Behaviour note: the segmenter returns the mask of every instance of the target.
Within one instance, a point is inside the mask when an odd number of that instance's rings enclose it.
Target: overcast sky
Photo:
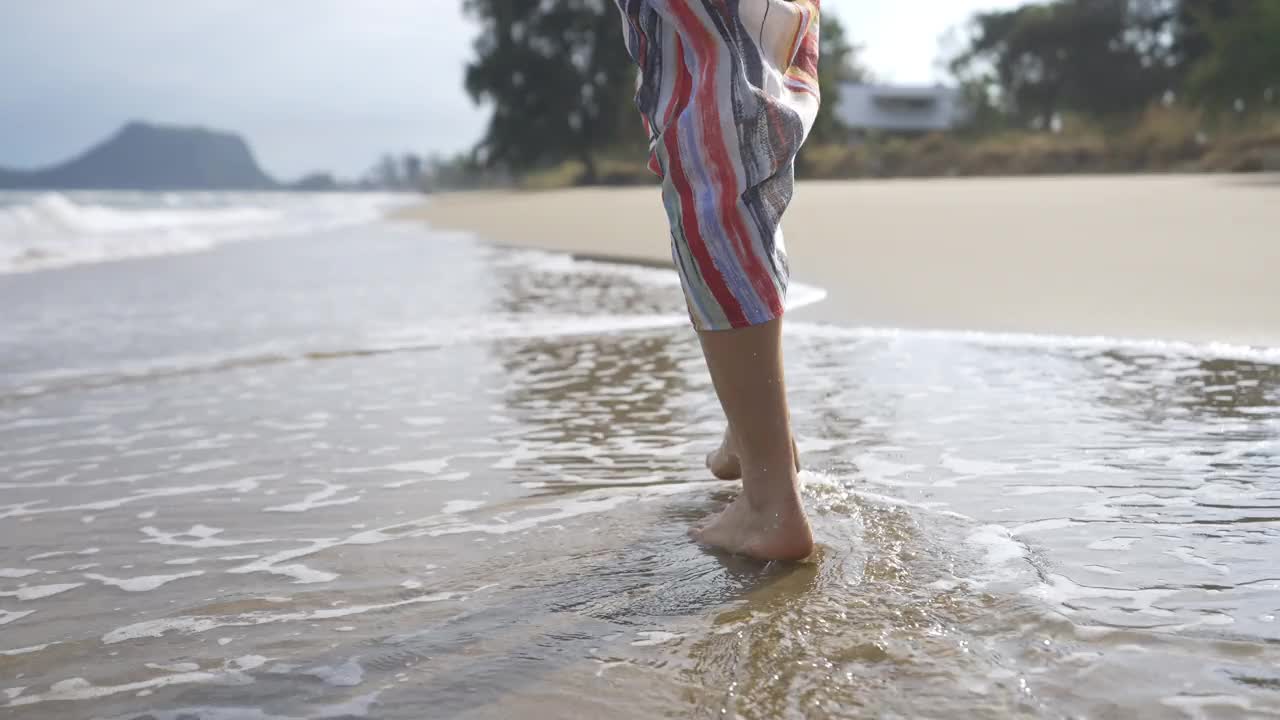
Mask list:
[[[462,88],[462,73],[477,28],[460,13],[460,0],[0,0],[0,166],[35,167],[66,159],[132,119],[206,126],[236,131],[247,137],[266,170],[284,180],[315,170],[331,170],[348,177],[364,172],[384,150],[451,153],[469,147],[482,133],[486,113],[472,105]],[[824,11],[839,14],[854,40],[865,47],[864,60],[881,79],[900,82],[931,82],[941,78],[936,66],[940,38],[980,9],[1018,5],[1017,0],[823,0]]]

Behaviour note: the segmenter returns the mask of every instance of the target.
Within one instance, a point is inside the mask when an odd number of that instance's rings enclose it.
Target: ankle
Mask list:
[[[776,448],[770,448],[768,452],[761,453],[748,448],[737,454],[746,483],[766,485],[774,489],[791,488],[798,487],[798,472],[791,444]]]
[[[752,513],[765,516],[791,517],[804,515],[803,503],[800,495],[798,483],[793,472],[787,482],[779,478],[773,478],[767,482],[751,482],[751,478],[744,478],[743,497]]]

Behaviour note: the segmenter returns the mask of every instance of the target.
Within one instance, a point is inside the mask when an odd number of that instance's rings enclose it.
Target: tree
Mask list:
[[[400,165],[395,156],[389,153],[382,156],[371,173],[373,182],[376,186],[387,189],[394,189],[401,186]]]
[[[1171,61],[1178,69],[1180,85],[1184,84],[1192,69],[1209,55],[1212,50],[1211,41],[1207,31],[1208,25],[1236,14],[1241,4],[1238,0],[1167,0],[1173,4],[1170,12],[1170,47]]]
[[[1189,88],[1195,96],[1214,106],[1247,108],[1258,104],[1263,98],[1280,90],[1280,3],[1273,0],[1239,1],[1219,4],[1215,7],[1200,7],[1193,21],[1204,43],[1199,56],[1190,69]]]
[[[1055,0],[1045,3],[1029,4],[1012,10],[980,13],[973,20],[973,33],[967,47],[950,64],[961,84],[985,86],[991,102],[1021,122],[1045,126],[1061,111],[1075,111],[1099,117],[1132,116],[1169,90],[1176,77],[1169,61],[1168,33],[1169,3],[1161,0]]]
[[[406,188],[415,190],[420,189],[423,180],[422,163],[422,159],[414,154],[410,153],[403,156],[402,161],[402,179]]]
[[[475,42],[476,59],[466,68],[466,88],[474,101],[493,104],[493,115],[478,150],[487,164],[525,170],[569,156],[581,160],[585,168],[584,183],[598,180],[596,154],[617,140],[620,116],[630,106],[626,101],[634,92],[634,73],[621,36],[621,20],[613,0],[464,0],[463,9],[481,22],[482,33]]]
[[[820,31],[820,45],[819,80],[822,96],[822,102],[808,142],[819,145],[844,141],[845,130],[836,111],[840,100],[840,86],[846,82],[867,82],[870,76],[869,71],[859,62],[858,55],[861,49],[850,42],[843,25],[835,14],[829,11],[822,15]]]

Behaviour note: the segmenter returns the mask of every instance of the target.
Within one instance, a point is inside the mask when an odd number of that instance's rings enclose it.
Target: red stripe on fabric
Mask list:
[[[668,153],[670,178],[679,195],[682,225],[687,245],[709,290],[733,328],[748,324],[740,304],[728,287],[708,251],[700,230],[695,212],[695,202],[691,185],[684,170],[678,140],[678,129],[671,126],[672,113],[668,119],[664,140]],[[677,104],[682,108],[688,106],[692,88],[692,78],[684,60],[683,45],[677,37],[678,69],[676,83],[673,93],[673,107]]]
[[[664,129],[670,127],[677,110],[677,105],[681,109],[688,103],[689,81],[688,73],[683,61],[683,45],[678,35],[674,36],[675,44],[675,54],[679,61],[676,81],[676,85],[672,92],[666,108],[663,113],[663,121]],[[683,101],[678,100],[684,94]]]
[[[807,20],[799,46],[794,52],[792,65],[799,68],[814,78],[818,77],[819,48],[819,28],[814,26],[820,19],[820,6],[819,2],[813,2],[813,8],[806,10]]]
[[[672,3],[672,9],[686,30],[699,61],[699,101],[695,107],[701,127],[712,181],[718,185],[719,195],[718,208],[721,222],[734,244],[738,261],[759,299],[767,303],[775,316],[781,311],[781,301],[771,275],[750,246],[749,234],[737,209],[740,198],[737,180],[720,125],[715,83],[715,76],[719,68],[718,56],[709,33],[684,3]]]

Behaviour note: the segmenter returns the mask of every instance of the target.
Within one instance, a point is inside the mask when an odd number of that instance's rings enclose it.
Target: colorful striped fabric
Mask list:
[[[815,119],[820,101],[817,73],[819,38],[819,0],[616,0],[623,16],[628,49],[641,71],[636,101],[651,136],[650,167],[663,178],[663,196],[671,228],[674,261],[680,274],[694,325],[701,330],[724,330],[766,323],[781,316],[789,274],[780,222],[794,191],[794,160]]]

